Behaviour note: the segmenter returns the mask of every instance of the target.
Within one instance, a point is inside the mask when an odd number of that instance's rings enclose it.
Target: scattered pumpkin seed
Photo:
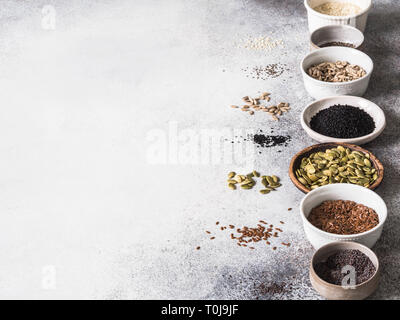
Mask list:
[[[235,190],[236,189],[236,185],[231,183],[229,183],[228,186],[229,188]]]
[[[270,176],[264,175],[260,175],[260,173],[254,170],[250,173],[246,175],[237,174],[233,171],[228,174],[228,187],[233,190],[237,190],[237,185],[243,189],[248,190],[252,189],[256,184],[256,180],[253,178],[260,178],[261,182],[264,186],[264,189],[260,190],[260,194],[266,194],[272,191],[281,186],[279,182],[279,178],[274,175]]]

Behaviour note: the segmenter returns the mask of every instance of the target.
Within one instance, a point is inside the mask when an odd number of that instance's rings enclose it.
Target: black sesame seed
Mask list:
[[[360,108],[348,105],[335,105],[322,110],[312,117],[310,124],[311,129],[323,135],[335,138],[354,138],[367,135],[374,131],[375,127],[374,121],[370,115]]]

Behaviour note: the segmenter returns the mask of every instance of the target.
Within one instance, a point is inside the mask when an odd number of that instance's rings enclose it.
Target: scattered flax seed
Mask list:
[[[282,224],[284,224],[284,222],[282,221],[279,222]]]
[[[288,211],[291,211],[292,209],[293,208],[288,208]]]
[[[217,221],[216,224],[217,226],[219,223],[219,221]]]
[[[288,247],[290,247],[291,244],[290,243],[286,243],[282,242],[282,245],[284,245]]]
[[[276,247],[271,248],[274,250],[275,250],[278,248]]]
[[[239,107],[235,105],[231,105],[231,108],[239,108]]]
[[[252,250],[256,249],[255,245],[251,246],[249,245],[250,243],[265,242],[265,245],[271,245],[271,239],[279,237],[278,231],[282,233],[284,231],[279,228],[274,228],[273,224],[268,225],[265,220],[259,220],[260,223],[257,223],[256,227],[250,227],[246,226],[240,227],[235,229],[235,225],[229,223],[226,228],[225,226],[218,227],[219,230],[223,230],[228,229],[232,230],[229,234],[229,238],[237,243],[238,246],[242,247],[246,247]],[[288,247],[288,243],[281,242],[283,244]],[[217,237],[213,236],[209,238],[212,240]],[[276,250],[277,247],[275,246],[273,250]],[[207,230],[206,233],[212,233]],[[216,223],[219,224],[219,221]]]
[[[199,246],[195,249],[198,250],[200,249],[200,246]]]

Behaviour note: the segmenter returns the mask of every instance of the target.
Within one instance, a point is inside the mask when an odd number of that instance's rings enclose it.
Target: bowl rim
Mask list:
[[[313,35],[317,32],[325,29],[338,28],[347,29],[351,29],[357,33],[360,37],[361,41],[359,45],[358,45],[353,49],[357,49],[360,48],[363,44],[365,40],[364,34],[358,29],[352,26],[348,25],[327,25],[320,27],[311,32],[309,38],[311,44],[316,48],[320,49],[321,47],[318,46],[312,39]]]
[[[313,149],[325,146],[331,145],[332,149],[332,145],[341,146],[354,150],[359,151],[370,154],[375,160],[380,167],[381,172],[378,177],[378,178],[373,184],[368,187],[368,189],[373,190],[377,188],[381,183],[383,179],[384,173],[384,168],[380,160],[372,153],[366,149],[361,147],[361,146],[348,143],[336,142],[326,142],[314,144],[303,149],[296,153],[292,158],[289,165],[289,175],[290,179],[295,186],[301,191],[306,194],[312,191],[303,186],[298,180],[295,174],[295,170],[294,165],[296,159],[308,152],[312,151]]]
[[[305,107],[301,113],[300,117],[300,121],[303,128],[306,132],[310,131],[320,138],[323,139],[333,139],[337,142],[346,143],[356,143],[374,136],[377,137],[382,133],[386,126],[386,118],[384,112],[378,105],[371,101],[362,97],[352,96],[345,96],[331,96],[316,100],[310,103]],[[350,138],[337,138],[323,135],[313,130],[307,122],[306,123],[305,116],[306,110],[307,110],[316,104],[322,102],[326,100],[331,100],[334,99],[347,99],[362,100],[371,105],[375,108],[375,111],[379,113],[383,118],[383,123],[381,127],[376,129],[372,132],[366,135],[360,137]],[[375,116],[367,112],[371,116],[375,121]]]
[[[305,223],[312,228],[312,229],[325,236],[334,237],[342,240],[351,239],[357,236],[357,238],[366,236],[372,233],[379,228],[383,226],[387,218],[387,206],[385,202],[382,197],[372,190],[365,187],[352,184],[342,183],[337,183],[335,184],[331,184],[319,187],[311,191],[304,196],[299,205],[301,216],[303,223]],[[378,201],[383,205],[384,210],[382,211],[383,219],[379,219],[379,223],[371,229],[361,233],[352,234],[348,235],[341,235],[324,231],[318,228],[311,224],[305,215],[304,208],[304,203],[315,193],[321,192],[324,190],[331,188],[354,188],[358,189],[362,192],[368,193],[377,197]],[[354,201],[350,199],[344,199],[352,201]]]
[[[328,286],[335,288],[342,288],[340,289],[344,288],[340,285],[333,284],[326,281],[319,277],[314,268],[314,261],[315,257],[320,250],[326,247],[332,246],[333,247],[343,243],[343,241],[334,241],[336,242],[331,242],[322,246],[319,248],[314,252],[310,262],[310,274],[315,275],[318,279],[320,281],[325,285]],[[365,285],[374,279],[379,274],[380,268],[380,264],[379,259],[375,252],[366,246],[360,243],[352,241],[347,241],[349,242],[363,248],[365,250],[370,252],[376,258],[377,264],[375,272],[369,279],[361,283],[354,286],[356,288],[358,288]]]
[[[309,53],[302,59],[300,63],[300,67],[303,77],[305,76],[309,79],[316,83],[321,84],[328,86],[345,86],[363,81],[369,77],[372,73],[374,69],[374,64],[371,58],[365,53],[357,49],[353,48],[337,46],[332,46],[330,47],[320,48],[313,51]],[[305,70],[304,65],[304,61],[312,55],[315,55],[322,51],[329,51],[334,49],[338,49],[343,50],[348,50],[352,51],[357,54],[365,56],[369,61],[371,65],[371,70],[364,75],[364,76],[355,80],[348,81],[344,82],[329,82],[318,80],[310,76]]]
[[[322,18],[330,20],[338,20],[352,18],[356,18],[364,14],[370,10],[372,6],[372,0],[367,0],[369,1],[369,5],[364,9],[359,12],[359,13],[351,15],[343,16],[335,16],[319,13],[321,12],[318,12],[311,7],[308,3],[309,0],[304,0],[304,5],[309,13],[310,12]]]

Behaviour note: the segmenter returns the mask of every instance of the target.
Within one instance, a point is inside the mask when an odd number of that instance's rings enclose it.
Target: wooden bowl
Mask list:
[[[373,190],[379,186],[383,180],[384,170],[383,166],[379,160],[369,151],[359,146],[345,143],[336,143],[332,142],[330,143],[325,143],[313,145],[306,148],[296,154],[292,159],[289,168],[289,175],[291,180],[298,189],[305,193],[311,192],[304,185],[299,182],[296,176],[295,172],[300,166],[302,158],[308,156],[312,153],[321,151],[325,151],[325,149],[335,148],[338,146],[342,146],[349,149],[369,154],[370,160],[377,172],[378,176],[377,180],[367,188]]]
[[[341,241],[327,244],[316,251],[313,256],[311,261],[309,274],[311,283],[315,290],[322,296],[330,300],[359,300],[364,299],[371,295],[377,288],[379,284],[380,272],[379,260],[372,250],[361,244],[353,242],[347,242]],[[366,281],[351,288],[341,286],[329,283],[320,278],[316,273],[314,267],[319,262],[325,261],[330,255],[342,250],[358,250],[365,254],[369,258],[376,268],[376,271],[372,277]]]

